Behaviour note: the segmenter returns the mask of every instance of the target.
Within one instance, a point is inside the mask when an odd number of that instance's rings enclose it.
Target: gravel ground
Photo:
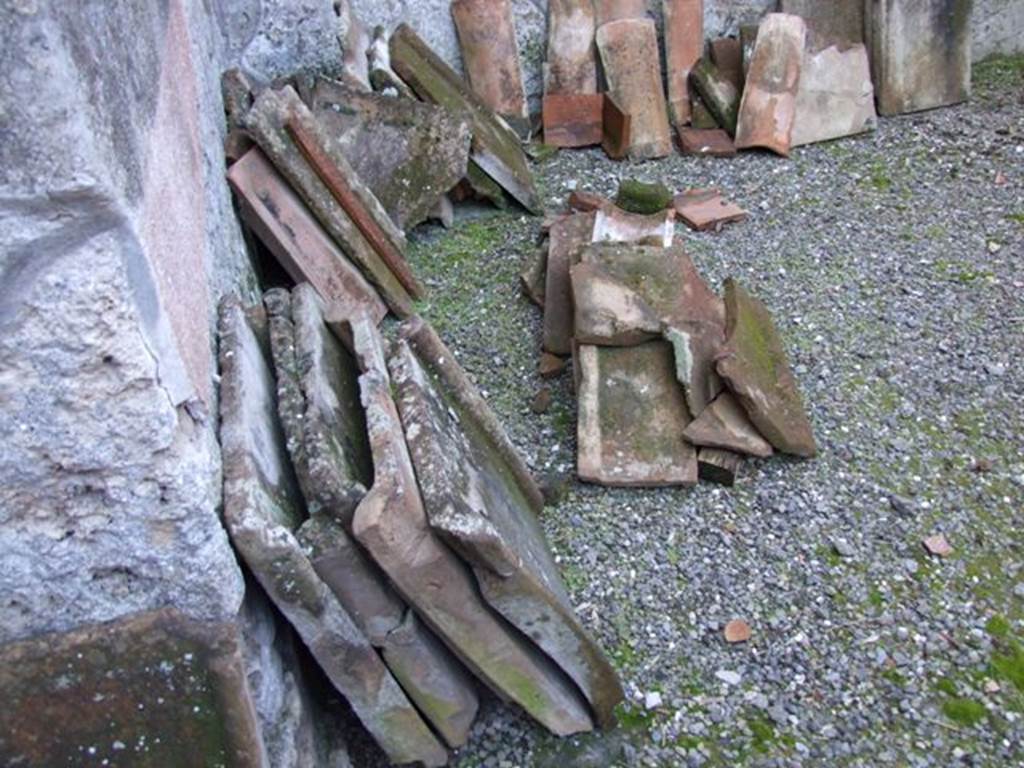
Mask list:
[[[569,482],[562,502],[546,510],[543,522],[580,615],[619,668],[628,693],[619,731],[558,742],[505,704],[487,699],[470,744],[452,761],[460,766],[757,765],[1024,765],[1024,368],[1024,69],[1019,61],[981,67],[972,104],[882,121],[875,134],[796,150],[789,160],[755,152],[724,161],[678,157],[642,164],[612,163],[596,150],[562,152],[536,167],[548,210],[559,210],[572,186],[612,195],[621,177],[659,180],[674,188],[717,185],[752,215],[718,233],[694,234],[680,226],[677,234],[712,286],[734,275],[770,307],[786,343],[822,449],[818,458],[805,462],[782,457],[750,462],[735,489],[618,490]],[[465,217],[449,233],[428,226],[414,233],[412,260],[432,290],[423,307],[486,395],[539,477],[572,476],[575,452],[575,409],[569,372],[550,384],[555,399],[549,412],[537,416],[528,407],[539,389],[540,313],[519,294],[516,275],[536,242],[540,220],[509,212]],[[754,637],[738,647],[725,644],[721,628],[733,617],[749,622]],[[941,531],[954,548],[945,560],[927,555],[920,541]]]

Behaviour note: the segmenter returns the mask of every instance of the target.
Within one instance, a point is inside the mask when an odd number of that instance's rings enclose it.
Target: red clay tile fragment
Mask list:
[[[641,159],[663,157],[671,154],[673,149],[669,127],[667,107],[662,82],[657,36],[653,20],[629,18],[608,23],[598,29],[596,39],[610,93],[617,103],[632,117],[632,131],[628,151],[630,158]]]
[[[725,640],[731,644],[746,642],[751,638],[752,632],[750,626],[745,621],[738,619],[734,619],[726,624],[723,633]]]
[[[632,136],[632,119],[630,114],[624,111],[610,94],[605,94],[603,109],[603,138],[602,147],[609,158],[616,160],[624,158],[628,152]]]
[[[737,124],[736,143],[737,148],[761,147],[785,156],[789,153],[796,108],[797,96],[805,49],[806,27],[801,17],[784,14],[769,14],[761,24],[741,100]]]
[[[691,115],[688,80],[689,71],[701,57],[703,44],[703,0],[662,0],[666,56],[669,116],[676,129],[689,124]]]
[[[692,190],[677,195],[674,200],[675,211],[688,227],[697,231],[704,231],[728,223],[742,221],[749,214],[743,209],[731,202],[724,200],[718,190]]]
[[[473,90],[487,106],[499,114],[520,118],[528,116],[510,0],[452,0],[451,9],[469,82]]]
[[[576,0],[550,0],[548,4],[548,39],[547,60],[544,66],[544,95],[559,94],[597,94],[597,71],[594,39],[596,28],[596,17],[592,3],[581,3]]]
[[[557,147],[581,147],[601,144],[604,137],[603,117],[604,113],[604,96],[600,94],[552,94],[544,96],[542,117],[545,144]]]
[[[741,42],[737,38],[731,37],[722,37],[709,42],[708,48],[710,59],[718,69],[720,73],[734,85],[738,92],[742,91],[744,83],[742,48]]]
[[[716,157],[734,157],[737,153],[736,148],[728,133],[721,129],[711,129],[681,128],[678,133],[681,149],[684,154],[701,155]]]
[[[953,549],[946,538],[943,533],[937,533],[924,539],[922,543],[926,550],[932,555],[945,558],[952,554]]]

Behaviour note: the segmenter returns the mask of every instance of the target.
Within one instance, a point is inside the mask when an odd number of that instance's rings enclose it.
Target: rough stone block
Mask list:
[[[451,12],[459,39],[463,62],[471,88],[485,105],[500,115],[521,118],[528,116],[510,0],[452,0]]]
[[[971,76],[971,36],[970,31],[972,0],[867,0],[866,37],[879,114],[892,115],[923,110],[957,103],[969,99]]]
[[[268,762],[246,674],[237,625],[193,622],[170,608],[155,612],[135,615],[116,622],[82,628],[63,635],[48,635],[0,647],[0,686],[4,693],[4,705],[0,710],[0,762],[8,766],[46,766],[91,764],[164,766],[217,765],[260,768]]]
[[[514,466],[509,464],[509,442],[503,431],[495,432],[497,419],[433,332],[414,322],[403,330],[410,343],[400,342],[389,362],[403,424],[431,526],[471,565],[486,602],[538,646],[579,686],[603,727],[614,725],[613,709],[623,698],[622,686],[601,651],[576,618],[570,600],[536,518],[538,490],[532,482],[525,488],[516,480],[527,471],[516,455]]]
[[[751,296],[730,278],[725,284],[725,298],[727,323],[725,348],[717,363],[717,370],[761,434],[778,450],[800,456],[809,457],[817,453],[811,425],[805,412],[798,386],[789,366],[782,344],[767,309],[760,301]]]
[[[421,99],[458,111],[470,120],[473,132],[472,160],[514,198],[531,212],[539,212],[541,207],[534,187],[533,176],[518,138],[515,133],[469,90],[459,76],[406,24],[401,24],[394,32],[390,40],[392,65],[399,76],[410,85]]]
[[[796,104],[796,111],[790,143],[791,147],[853,135],[874,129],[877,123],[874,95],[867,52],[862,44],[842,49],[834,45],[816,52],[806,52],[803,62]]]
[[[387,308],[377,293],[325,232],[300,199],[258,148],[253,148],[229,169],[228,178],[238,197],[240,211],[246,223],[296,283],[307,281],[327,301],[339,303],[350,311],[365,311],[378,321],[387,313]]]
[[[677,195],[674,200],[674,210],[689,228],[698,231],[703,231],[729,223],[741,221],[747,218],[747,212],[735,204],[724,199],[718,190],[689,190]]]
[[[224,485],[224,520],[236,549],[270,598],[296,630],[334,686],[347,698],[358,718],[395,763],[420,761],[437,766],[447,763],[447,752],[432,734],[367,639],[316,572],[294,536],[305,511],[287,455],[277,411],[273,377],[268,357],[265,316],[260,307],[247,317],[238,300],[227,297],[220,306],[221,427]]]
[[[574,0],[548,0],[548,13],[547,61],[545,65],[544,92],[545,96],[556,94],[597,94],[597,70],[594,40],[596,25],[595,11],[591,3],[581,3]]]
[[[566,735],[591,729],[592,725],[585,701],[570,680],[547,658],[518,633],[511,632],[483,601],[472,573],[430,528],[417,486],[415,474],[390,389],[382,342],[375,327],[365,319],[351,322],[354,351],[363,372],[360,378],[363,405],[366,411],[375,472],[374,485],[355,513],[353,534],[423,620],[476,675],[503,696],[515,702],[539,722],[557,734]]]
[[[311,108],[319,121],[332,133],[356,173],[370,188],[398,227],[407,230],[427,219],[439,199],[453,188],[466,173],[471,137],[469,123],[458,113],[416,100],[363,93],[331,80],[318,77],[313,88]]]
[[[704,0],[661,0],[664,25],[664,39],[666,58],[669,114],[673,124],[677,129],[689,124],[691,115],[688,80],[690,71],[701,57],[704,44],[703,24]]]
[[[660,56],[654,22],[648,19],[635,19],[629,18],[607,23],[597,29],[596,40],[612,98],[631,117],[631,138],[628,151],[630,156],[637,159],[663,157],[672,153],[672,144],[660,65]]]
[[[784,156],[788,155],[796,108],[796,102],[805,48],[806,26],[800,17],[784,14],[769,14],[761,23],[739,110],[735,139],[737,148],[759,147],[768,149]]]

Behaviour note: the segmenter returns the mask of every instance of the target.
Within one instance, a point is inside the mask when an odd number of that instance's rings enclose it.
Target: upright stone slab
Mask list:
[[[805,19],[812,46],[816,48],[826,47],[833,44],[855,44],[864,42],[865,3],[846,0],[780,0],[779,8],[782,13],[796,15]]]
[[[778,450],[799,456],[810,457],[816,453],[816,444],[796,381],[790,369],[783,346],[768,312],[761,302],[748,294],[731,278],[725,284],[725,299],[727,323],[725,348],[717,363],[717,370],[761,434]]]
[[[625,19],[640,19],[646,17],[647,5],[646,0],[593,0],[596,17],[596,24],[598,28],[610,22]]]
[[[957,103],[969,99],[971,76],[971,0],[866,0],[865,30],[879,114],[892,115],[923,110]]]
[[[468,118],[472,126],[473,138],[471,157],[476,164],[529,211],[539,214],[541,207],[534,186],[533,176],[519,140],[515,133],[469,90],[459,76],[406,24],[401,24],[392,35],[390,42],[392,65],[400,77],[409,84],[421,99],[460,113]]]
[[[805,22],[799,17],[785,14],[769,14],[761,23],[739,110],[736,133],[736,148],[762,147],[784,156],[788,155],[796,110],[796,101],[804,55],[806,32]]]
[[[448,192],[465,176],[472,136],[468,122],[458,113],[412,99],[397,98],[360,92],[340,83],[318,77],[313,87],[311,108],[318,119],[333,135],[355,171],[373,192],[398,227],[407,230],[427,219],[440,198]]]
[[[595,12],[592,3],[575,0],[548,0],[548,25],[547,58],[545,66],[544,95],[567,94],[597,94],[597,68],[594,38],[596,29]]]
[[[514,118],[524,118],[528,116],[510,0],[452,0],[451,11],[458,37],[464,66],[472,89],[484,104],[497,113]]]
[[[665,341],[652,341],[633,347],[602,347],[580,345],[576,358],[580,375],[578,394],[578,475],[583,481],[615,486],[650,486],[691,485],[697,482],[696,450],[681,437],[690,419],[682,388],[676,380],[672,347]]]
[[[704,43],[703,26],[703,0],[662,0],[667,74],[669,115],[676,130],[690,124],[689,72],[701,57]]]
[[[719,449],[761,457],[770,457],[773,453],[772,446],[758,432],[734,396],[727,392],[722,392],[713,402],[704,409],[684,431],[683,436],[695,445]]]
[[[731,136],[735,136],[741,95],[731,80],[721,73],[711,61],[705,58],[698,61],[690,71],[690,81],[704,107],[711,115],[714,123],[723,128]],[[697,125],[697,110],[694,109],[694,125]],[[700,127],[708,126],[702,119]]]
[[[0,647],[0,685],[5,703],[0,709],[0,763],[6,766],[134,765],[153,766],[226,765],[242,768],[264,768],[268,763],[248,682],[238,629],[234,624],[197,623],[169,608],[59,635],[47,635]]]
[[[649,309],[659,320],[666,339],[673,347],[676,377],[684,392],[690,414],[698,414],[715,398],[722,386],[715,370],[715,358],[724,342],[725,312],[723,302],[710,290],[697,271],[690,258],[679,246],[667,249],[636,245],[592,245],[583,251],[581,258],[583,264],[600,266],[607,275],[641,297]]]
[[[860,44],[848,47],[831,46],[819,51],[805,53],[796,104],[796,112],[790,143],[792,147],[853,135],[874,129],[877,123],[874,94],[867,52],[864,46]]]
[[[517,472],[507,464],[506,453],[495,446],[509,443],[503,432],[495,435],[490,426],[498,422],[478,394],[475,410],[450,394],[471,387],[461,369],[453,380],[448,373],[457,367],[447,349],[415,342],[426,333],[421,322],[414,321],[403,330],[416,351],[403,339],[389,361],[399,408],[431,527],[471,564],[482,594],[488,603],[516,628],[538,645],[581,688],[602,727],[614,725],[613,709],[624,698],[620,682],[598,646],[579,623],[535,515],[534,502],[516,480]]]
[[[221,303],[219,317],[221,388],[220,400],[224,487],[224,521],[234,546],[268,595],[298,633],[333,685],[346,697],[359,719],[394,763],[419,762],[439,767],[447,762],[446,750],[435,738],[369,642],[312,567],[293,533],[302,522],[303,506],[287,456],[277,412],[273,378],[266,347],[266,320],[261,308],[247,315],[237,300],[227,296]]]
[[[631,118],[631,137],[628,154],[635,159],[664,157],[672,153],[672,142],[660,66],[660,56],[654,22],[649,19],[628,18],[608,23],[598,28],[596,38],[610,94],[615,101]]]
[[[241,214],[246,223],[296,283],[308,281],[324,300],[339,304],[351,312],[364,311],[378,321],[386,315],[387,308],[376,291],[353,265],[310,213],[306,206],[258,148],[253,148],[229,168],[228,179],[236,194]]]
[[[360,381],[363,405],[366,410],[375,471],[374,485],[356,511],[352,532],[419,615],[477,676],[502,696],[512,700],[551,731],[562,736],[592,729],[586,702],[564,673],[526,639],[512,630],[483,602],[475,579],[464,563],[432,532],[424,510],[396,408],[392,399],[382,343],[375,327],[366,320],[356,320],[350,324],[354,350],[363,372]]]
[[[553,354],[565,355],[570,353],[573,330],[573,320],[570,269],[578,261],[579,253],[593,238],[597,213],[576,214],[563,218],[552,226],[549,232],[549,245],[546,271],[543,328],[543,348]]]
[[[247,127],[265,154],[299,194],[330,236],[375,287],[392,312],[402,318],[412,313],[412,299],[402,283],[368,241],[291,139],[285,126],[292,114],[302,114],[335,159],[344,163],[343,154],[333,141],[315,128],[314,119],[290,87],[278,92],[268,89],[261,93],[247,116]],[[380,207],[379,218],[387,220],[387,214]],[[366,190],[366,200],[373,195]]]

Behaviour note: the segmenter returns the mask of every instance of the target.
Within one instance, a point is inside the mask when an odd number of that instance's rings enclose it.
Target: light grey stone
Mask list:
[[[874,129],[877,122],[869,62],[866,48],[859,44],[848,47],[831,46],[821,50],[805,52],[796,99],[796,110],[790,142],[791,147],[853,135]]]

